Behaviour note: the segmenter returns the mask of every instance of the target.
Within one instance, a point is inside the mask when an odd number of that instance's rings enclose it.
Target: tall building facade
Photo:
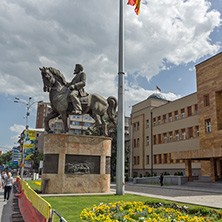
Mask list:
[[[192,181],[192,175],[198,175],[203,178],[209,179],[212,181],[222,177],[222,52],[215,56],[201,63],[196,66],[197,86],[197,92],[174,101],[167,101],[159,94],[152,95],[148,98],[132,107],[130,132],[131,144],[131,173],[138,176],[141,174],[143,175],[163,172],[167,172],[172,174],[176,172],[181,171],[188,176],[190,181]]]

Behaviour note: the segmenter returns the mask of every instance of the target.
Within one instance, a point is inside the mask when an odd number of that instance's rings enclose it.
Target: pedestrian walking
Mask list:
[[[161,173],[159,178],[160,182],[160,185],[163,186],[163,179],[164,177],[162,173]]]
[[[4,191],[4,202],[6,199],[9,200],[10,195],[13,184],[14,186],[14,181],[12,175],[11,177],[11,172],[8,172],[8,174],[4,181],[3,185]]]

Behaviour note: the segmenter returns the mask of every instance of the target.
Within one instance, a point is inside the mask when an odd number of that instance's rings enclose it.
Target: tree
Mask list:
[[[43,160],[43,153],[38,152],[40,151],[35,151],[34,154],[33,153],[30,157],[31,160],[33,160],[33,169],[37,172],[39,168],[40,159],[41,160]]]
[[[8,152],[1,155],[0,158],[0,165],[7,164],[8,161],[9,163],[12,159],[12,151],[13,150],[9,151]]]
[[[108,117],[106,114],[104,118],[108,125],[107,124],[108,132],[108,136],[112,138],[111,153],[111,178],[113,178],[116,174],[116,169],[117,151],[117,129],[114,125],[114,124],[110,122]],[[128,173],[129,165],[129,147],[125,141],[125,172]],[[95,127],[92,133],[92,135],[96,136],[101,135],[101,127]]]

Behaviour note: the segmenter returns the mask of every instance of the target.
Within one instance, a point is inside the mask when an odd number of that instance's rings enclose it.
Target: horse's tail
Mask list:
[[[117,99],[115,97],[111,96],[107,98],[108,106],[107,112],[109,119],[115,126],[116,128],[117,126],[117,124],[115,118],[117,103]]]

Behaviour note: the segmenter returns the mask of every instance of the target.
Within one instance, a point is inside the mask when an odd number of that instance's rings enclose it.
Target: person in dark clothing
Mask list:
[[[3,186],[4,188],[4,202],[6,199],[6,197],[8,201],[10,196],[10,195],[13,184],[14,186],[14,181],[12,175],[11,177],[11,172],[8,172],[8,176],[5,178]]]
[[[160,182],[160,185],[163,186],[163,179],[164,177],[162,173],[161,173],[159,178]]]

